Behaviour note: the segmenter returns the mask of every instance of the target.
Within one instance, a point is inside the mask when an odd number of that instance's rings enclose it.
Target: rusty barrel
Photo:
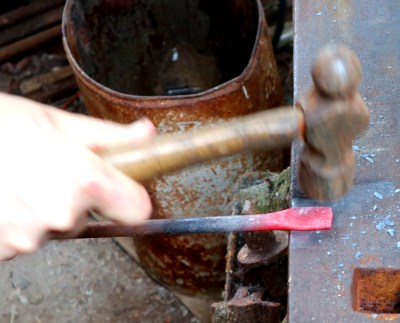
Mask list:
[[[150,0],[67,0],[63,18],[63,40],[66,53],[76,76],[89,115],[127,124],[141,117],[149,117],[158,128],[159,133],[182,131],[212,123],[216,124],[227,119],[278,106],[282,98],[279,78],[262,7],[258,0],[190,0],[172,1]],[[231,214],[231,196],[237,177],[247,171],[268,169],[274,171],[281,169],[283,162],[283,152],[278,151],[271,153],[254,152],[211,162],[156,179],[147,185],[153,204],[153,218],[177,218]],[[178,293],[198,297],[218,297],[223,289],[226,246],[226,235],[192,235],[188,236],[162,236],[135,238],[135,247],[141,263],[150,276]]]

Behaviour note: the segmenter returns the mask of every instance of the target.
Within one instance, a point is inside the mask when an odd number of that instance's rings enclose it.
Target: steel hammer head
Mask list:
[[[355,161],[354,153],[352,149],[352,141],[368,127],[369,113],[358,91],[358,87],[361,80],[361,67],[357,56],[345,46],[326,46],[319,53],[312,67],[312,76],[314,84],[303,97],[296,103],[297,107],[303,110],[305,121],[304,147],[299,157],[298,178],[303,191],[313,199],[323,201],[332,201],[344,195],[350,188],[353,182]]]

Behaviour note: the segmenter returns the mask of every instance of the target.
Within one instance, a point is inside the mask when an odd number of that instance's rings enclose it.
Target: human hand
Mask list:
[[[37,249],[50,231],[73,231],[81,229],[85,225],[88,210],[93,210],[113,220],[128,224],[138,223],[149,217],[151,212],[151,203],[148,195],[143,187],[106,163],[93,152],[100,147],[122,142],[135,143],[149,139],[155,134],[155,128],[149,120],[145,119],[129,125],[121,125],[63,111],[22,98],[0,93],[0,145],[2,152],[0,159],[0,260],[9,259],[19,253],[28,253]]]

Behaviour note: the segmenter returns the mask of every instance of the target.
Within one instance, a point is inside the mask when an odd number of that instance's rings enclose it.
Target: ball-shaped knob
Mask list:
[[[312,67],[312,78],[317,89],[324,95],[333,98],[343,98],[356,90],[361,81],[362,75],[360,62],[354,52],[346,47],[338,45],[338,46],[331,45],[324,48],[320,51]]]

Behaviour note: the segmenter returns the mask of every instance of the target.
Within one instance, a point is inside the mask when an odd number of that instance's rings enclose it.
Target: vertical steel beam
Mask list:
[[[400,13],[398,0],[371,0],[367,1],[351,0],[322,1],[308,0],[294,0],[295,41],[294,48],[294,80],[295,98],[299,97],[310,84],[310,64],[318,49],[329,43],[343,43],[358,53],[363,69],[363,81],[360,91],[371,113],[371,121],[367,133],[357,140],[353,147],[356,157],[356,172],[354,188],[346,197],[332,204],[335,216],[334,227],[330,232],[291,232],[289,250],[289,322],[366,322],[385,319],[400,320],[400,262]],[[294,145],[292,154],[293,184],[292,207],[316,205],[303,196],[297,183],[296,166],[300,145]]]

